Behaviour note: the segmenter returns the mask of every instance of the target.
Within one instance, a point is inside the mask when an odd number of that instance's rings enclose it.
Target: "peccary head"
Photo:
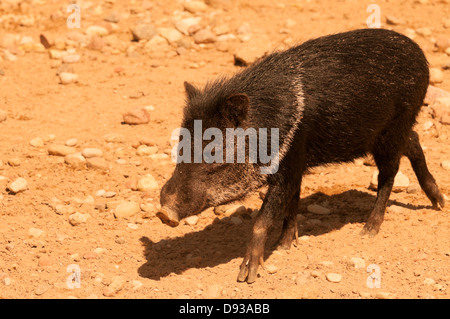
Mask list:
[[[236,153],[238,160],[229,161],[225,159],[233,151],[233,158],[237,145],[233,145],[229,148],[226,140],[227,130],[234,128],[249,128],[250,99],[246,94],[242,93],[227,92],[220,80],[207,85],[203,92],[186,82],[185,87],[187,99],[182,126],[179,132],[179,143],[172,151],[172,159],[177,161],[176,167],[172,176],[162,188],[160,196],[161,210],[156,214],[164,223],[173,227],[177,226],[182,218],[199,213],[209,207],[216,206],[244,196],[248,191],[257,188],[261,183],[261,175],[255,172],[255,165],[248,162],[249,155],[247,142],[245,159],[239,162],[239,149]]]

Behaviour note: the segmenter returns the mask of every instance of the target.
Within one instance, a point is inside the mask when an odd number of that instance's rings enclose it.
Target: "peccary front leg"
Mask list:
[[[273,225],[274,219],[280,215],[286,213],[288,207],[292,205],[294,196],[298,198],[301,178],[301,174],[299,170],[296,171],[285,169],[281,175],[274,178],[275,182],[270,185],[259,213],[256,218],[253,228],[252,237],[243,260],[237,280],[242,282],[253,283],[256,279],[259,264],[263,266],[264,256],[264,250],[269,230]],[[285,238],[290,237],[290,241],[292,241],[295,229],[292,223],[292,217],[288,222],[288,227],[283,233]]]
[[[249,244],[243,261],[240,267],[240,271],[238,277],[238,281],[247,281],[247,283],[253,283],[256,279],[258,266],[263,265],[265,244],[267,239],[268,232],[272,226],[275,218],[280,211],[284,211],[290,198],[286,195],[287,191],[283,185],[275,185],[271,187],[270,186],[260,211],[256,218],[253,228],[251,240]]]

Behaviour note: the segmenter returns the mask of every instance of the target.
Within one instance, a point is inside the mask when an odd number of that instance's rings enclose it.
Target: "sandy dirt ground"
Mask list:
[[[281,228],[281,220],[277,222],[269,237],[265,254],[267,270],[260,269],[257,281],[250,285],[235,281],[250,236],[253,220],[250,213],[215,214],[213,209],[206,210],[195,220],[171,229],[155,217],[161,188],[176,167],[169,157],[171,132],[180,125],[185,96],[183,82],[188,81],[200,86],[220,75],[231,75],[241,68],[233,64],[235,53],[251,59],[269,50],[281,49],[321,35],[367,27],[368,5],[375,2],[380,10],[381,27],[392,29],[412,37],[423,48],[431,67],[436,69],[435,87],[450,91],[450,52],[437,48],[436,41],[450,41],[450,2],[443,0],[356,1],[300,0],[220,0],[186,4],[182,1],[123,0],[79,1],[81,28],[69,28],[66,19],[77,10],[66,10],[75,1],[9,0],[0,2],[0,108],[3,112],[0,118],[0,298],[391,298],[450,298],[450,259],[449,206],[439,211],[432,209],[428,199],[422,191],[407,159],[402,159],[400,171],[410,179],[406,188],[392,194],[381,231],[375,238],[360,237],[359,233],[374,203],[376,192],[368,188],[376,167],[359,160],[354,163],[317,168],[304,178],[299,209],[299,242],[288,251],[271,250]],[[450,126],[435,118],[430,105],[423,107],[416,126],[430,169],[444,194],[450,196],[450,145]],[[150,117],[148,123],[135,125],[124,124],[122,115],[137,108]],[[249,212],[260,207],[262,202],[257,191],[241,202]],[[116,216],[116,207],[125,202],[136,202],[139,208],[124,217]],[[64,156],[51,154],[77,151],[93,157],[85,161],[79,155],[69,164]],[[330,209],[329,214],[314,214],[307,209],[312,203]],[[134,41],[132,33],[138,26],[145,30]],[[27,185],[10,185],[19,178],[25,179]],[[147,188],[135,188],[144,177]]]

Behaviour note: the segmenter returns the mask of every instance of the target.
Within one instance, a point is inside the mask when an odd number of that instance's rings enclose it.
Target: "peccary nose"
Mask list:
[[[163,223],[172,227],[177,227],[179,224],[179,217],[177,213],[171,209],[167,207],[162,207],[156,214],[157,217],[160,218]]]

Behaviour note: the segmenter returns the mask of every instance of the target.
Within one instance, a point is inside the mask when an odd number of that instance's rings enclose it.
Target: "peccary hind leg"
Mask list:
[[[286,216],[283,221],[283,225],[281,235],[279,239],[276,244],[277,249],[283,249],[287,250],[290,249],[293,239],[295,239],[295,244],[298,244],[298,236],[297,217],[299,200],[300,190],[295,193],[286,209]]]
[[[387,163],[379,164],[379,160],[375,156],[375,160],[379,169],[378,182],[378,188],[376,201],[373,209],[362,231],[361,230],[361,235],[368,234],[370,238],[378,234],[381,225],[383,221],[386,208],[393,186],[395,177],[398,171],[400,158],[399,158],[388,164]]]
[[[380,140],[379,147],[373,153],[375,161],[379,169],[377,197],[374,208],[370,215],[366,224],[361,232],[361,235],[369,234],[370,237],[375,236],[378,232],[383,221],[388,199],[392,189],[395,176],[398,171],[400,159],[402,155],[407,156],[410,162],[422,188],[432,203],[434,209],[439,209],[439,205],[443,208],[446,203],[437,185],[435,180],[427,168],[425,157],[419,141],[418,134],[412,130],[403,147],[399,144],[390,146],[382,141],[393,140],[386,136]],[[400,153],[396,150],[402,150]]]
[[[442,209],[445,204],[445,200],[438,187],[434,178],[428,170],[424,154],[420,144],[418,135],[416,132],[412,131],[406,148],[405,149],[404,155],[406,155],[410,161],[413,169],[418,179],[420,185],[423,190],[432,203],[434,209],[439,209],[439,204]]]
[[[397,133],[393,129],[379,137],[376,148],[372,152],[375,161],[379,171],[378,178],[378,185],[377,196],[374,207],[368,218],[368,219],[360,234],[363,236],[367,234],[371,237],[377,236],[384,218],[385,211],[393,186],[395,177],[399,169],[400,161],[402,156],[403,148],[406,142],[401,141]],[[395,135],[397,135],[397,139],[394,139]]]

